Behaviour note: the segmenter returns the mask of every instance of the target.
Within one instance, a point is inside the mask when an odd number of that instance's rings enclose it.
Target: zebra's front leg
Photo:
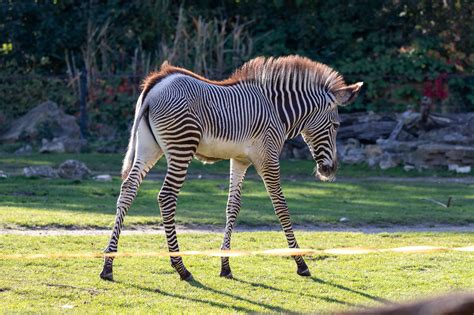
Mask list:
[[[154,161],[146,163],[147,162],[135,161],[135,162],[127,178],[123,182],[121,186],[121,191],[117,201],[117,206],[115,222],[112,234],[107,247],[104,251],[104,253],[113,253],[117,252],[119,237],[122,229],[124,218],[126,214],[137,194],[140,185],[144,177],[155,163],[158,158],[157,157]],[[100,273],[100,277],[105,280],[113,280],[113,257],[104,256],[104,264],[102,272]]]
[[[288,243],[289,248],[299,248],[296,238],[295,238],[291,222],[288,207],[285,198],[281,189],[280,174],[280,170],[279,163],[275,162],[268,165],[261,170],[259,172],[263,179],[268,193],[271,199],[276,214],[280,222]],[[297,274],[301,276],[311,276],[309,269],[302,256],[298,255],[293,257],[297,265]]]
[[[230,173],[229,192],[226,210],[226,223],[223,242],[220,250],[230,250],[231,246],[231,236],[233,228],[241,207],[241,192],[242,184],[246,171],[250,164],[251,163],[231,159],[230,166]],[[232,278],[232,275],[229,262],[229,257],[221,257],[221,270],[220,275],[221,277]]]

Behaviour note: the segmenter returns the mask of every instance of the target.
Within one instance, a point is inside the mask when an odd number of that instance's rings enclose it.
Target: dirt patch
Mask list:
[[[346,182],[350,183],[367,182],[389,182],[398,183],[402,182],[415,183],[419,182],[426,183],[440,183],[474,184],[474,176],[460,177],[400,177],[378,176],[366,177],[362,178],[356,177],[337,177],[336,182]],[[224,174],[188,174],[187,179],[228,179],[228,175]],[[296,175],[290,176],[282,176],[282,180],[297,181],[317,181],[314,176]],[[160,181],[164,179],[165,174],[161,174],[148,174],[146,178],[148,180],[158,180]],[[259,176],[255,174],[248,174],[245,178],[255,180],[260,180]]]
[[[386,227],[368,226],[353,227],[333,226],[299,225],[294,226],[295,232],[354,232],[370,234],[385,233],[424,232],[449,232],[474,233],[474,224],[460,226],[448,225],[434,225],[390,226]],[[111,229],[86,229],[76,228],[64,229],[43,227],[39,229],[0,229],[0,235],[18,235],[41,236],[54,236],[67,235],[71,236],[94,235],[111,235]],[[190,226],[177,226],[178,233],[223,233],[224,228],[211,225],[194,225]],[[132,229],[127,229],[123,230],[122,235],[128,235],[164,234],[164,228],[151,228],[147,226],[137,226]],[[281,227],[277,226],[239,226],[234,231],[239,232],[277,231],[281,231]]]

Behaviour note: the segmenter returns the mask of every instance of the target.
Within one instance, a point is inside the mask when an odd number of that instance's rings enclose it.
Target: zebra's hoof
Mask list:
[[[230,269],[223,269],[222,271],[221,269],[220,277],[226,278],[229,279],[233,279],[233,276]]]
[[[311,275],[311,274],[308,268],[307,268],[303,270],[300,270],[298,267],[297,273],[298,275],[306,277],[310,277]]]
[[[186,270],[184,274],[179,276],[181,277],[181,280],[189,282],[194,281],[194,279],[192,275],[189,271]]]
[[[101,279],[109,281],[113,281],[113,273],[111,268],[104,268],[102,272],[100,273],[100,277]]]

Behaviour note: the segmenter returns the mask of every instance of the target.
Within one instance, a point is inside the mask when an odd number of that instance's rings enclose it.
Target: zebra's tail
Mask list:
[[[148,107],[148,105],[142,106],[143,98],[143,92],[138,99],[136,105],[134,121],[132,126],[130,138],[126,154],[123,163],[121,175],[124,181],[128,176],[132,167],[133,162],[135,157],[136,143],[137,133],[139,125]]]

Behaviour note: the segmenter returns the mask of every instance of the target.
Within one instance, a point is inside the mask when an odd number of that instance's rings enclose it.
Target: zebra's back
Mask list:
[[[226,86],[215,85],[181,74],[173,74],[166,78],[151,89],[145,101],[150,103],[150,112],[154,125],[165,125],[166,129],[171,129],[173,120],[178,122],[186,116],[191,115],[198,123],[202,133],[201,140],[197,151],[197,155],[209,160],[216,159],[242,158],[248,156],[264,135],[269,126],[278,124],[277,118],[268,100],[264,95],[259,87],[250,83],[243,83]]]

